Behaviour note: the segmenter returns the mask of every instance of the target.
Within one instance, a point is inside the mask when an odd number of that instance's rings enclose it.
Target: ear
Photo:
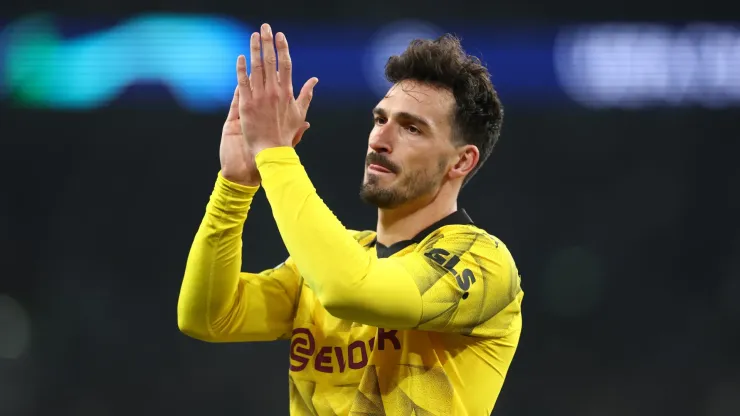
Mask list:
[[[452,179],[459,178],[463,178],[469,174],[478,164],[480,157],[480,153],[477,146],[468,144],[457,148],[457,161],[450,171],[449,174]]]

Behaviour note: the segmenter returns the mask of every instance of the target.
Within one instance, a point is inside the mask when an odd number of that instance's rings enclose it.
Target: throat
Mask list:
[[[379,209],[378,213],[377,232],[377,242],[386,247],[390,247],[396,244],[412,240],[422,231],[444,218],[453,213],[457,210],[457,204],[455,200],[453,203],[443,205],[432,203],[420,208],[410,207],[401,207],[391,210]]]

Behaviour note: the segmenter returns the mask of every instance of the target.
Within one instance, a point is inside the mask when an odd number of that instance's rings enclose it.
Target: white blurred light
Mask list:
[[[619,107],[623,108],[668,105],[690,105],[697,104],[709,107],[740,105],[740,28],[709,24],[697,24],[678,29],[665,25],[651,24],[605,24],[576,27],[562,31],[558,36],[554,50],[554,65],[557,76],[565,92],[576,102],[589,107]]]
[[[394,22],[383,27],[375,34],[365,55],[363,66],[366,80],[374,93],[381,97],[386,94],[391,85],[385,78],[384,69],[389,57],[402,53],[413,39],[435,39],[441,35],[442,31],[430,23],[417,20],[404,20]]]
[[[7,358],[14,359],[20,357],[27,347],[30,340],[30,319],[27,313],[19,302],[6,295],[0,295],[0,335],[0,358]]]

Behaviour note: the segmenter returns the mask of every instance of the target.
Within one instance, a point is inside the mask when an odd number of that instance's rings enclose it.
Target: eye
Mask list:
[[[386,119],[382,117],[378,116],[375,116],[374,119],[374,124],[378,125],[382,125],[386,123]]]
[[[406,128],[409,133],[416,135],[421,134],[421,130],[419,130],[416,126],[412,125],[410,125],[406,127]]]

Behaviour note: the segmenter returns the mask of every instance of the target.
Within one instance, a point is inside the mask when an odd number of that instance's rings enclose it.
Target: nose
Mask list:
[[[388,128],[388,124],[382,126],[374,128],[370,136],[369,142],[369,146],[374,152],[379,153],[392,153],[393,148],[392,143],[392,131]]]

